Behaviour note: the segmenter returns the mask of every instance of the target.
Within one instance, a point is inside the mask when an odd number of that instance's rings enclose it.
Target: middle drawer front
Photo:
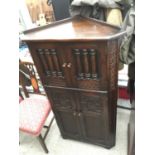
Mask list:
[[[98,113],[102,114],[107,110],[108,104],[108,95],[107,91],[98,91],[79,89],[76,88],[60,87],[46,86],[48,85],[44,86],[48,97],[53,103],[54,108],[59,109],[74,110],[72,111],[91,113]]]

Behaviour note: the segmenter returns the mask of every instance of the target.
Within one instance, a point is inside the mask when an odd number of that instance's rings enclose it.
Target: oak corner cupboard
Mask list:
[[[125,32],[121,32],[119,28],[103,22],[93,19],[79,16],[75,16],[49,25],[25,31],[22,40],[26,42],[28,46],[45,90],[50,101],[54,104],[52,105],[58,127],[59,127],[61,134],[63,138],[72,139],[100,145],[107,148],[111,148],[115,145],[116,131],[116,117],[117,95],[118,58],[119,50],[119,40]]]

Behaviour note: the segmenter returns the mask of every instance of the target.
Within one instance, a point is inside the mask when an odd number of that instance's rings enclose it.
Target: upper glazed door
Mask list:
[[[72,80],[72,86],[78,88],[82,89],[99,90],[107,90],[108,85],[107,76],[107,56],[106,47],[103,42],[102,44],[93,42],[94,43],[76,43],[68,44],[65,49],[67,54],[67,60],[68,60],[67,64],[68,71]]]
[[[45,43],[34,43],[28,44],[29,48],[30,48],[33,59],[35,64],[37,68],[38,73],[39,73],[42,80],[43,85],[61,86],[63,87],[67,86],[70,81],[68,78],[69,75],[68,74],[65,66],[66,64],[66,60],[63,48],[61,45],[62,44],[46,42],[48,43],[43,42]]]

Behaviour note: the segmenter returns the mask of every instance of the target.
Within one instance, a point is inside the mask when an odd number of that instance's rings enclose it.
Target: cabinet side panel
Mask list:
[[[108,62],[107,68],[108,72],[108,90],[109,94],[108,97],[109,103],[108,101],[109,118],[109,127],[110,125],[109,132],[109,143],[114,144],[115,144],[116,138],[116,121],[117,107],[118,89],[118,55],[119,53],[118,40],[112,40],[107,42],[108,56],[107,62]]]

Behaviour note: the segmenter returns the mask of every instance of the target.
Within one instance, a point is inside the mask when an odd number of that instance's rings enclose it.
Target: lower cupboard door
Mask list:
[[[79,121],[77,115],[76,117],[76,112],[70,111],[60,110],[56,110],[55,113],[58,125],[60,129],[61,133],[64,139],[65,138],[79,138],[80,136]]]
[[[105,144],[106,140],[106,136],[105,125],[104,127],[105,123],[103,117],[101,114],[89,113],[81,113],[80,117],[82,129],[83,131],[83,135],[86,141],[87,140],[91,142],[96,143],[103,145]]]
[[[110,113],[109,113],[111,109],[109,108],[108,99],[108,94],[104,92],[92,92],[86,91],[88,92],[81,91],[77,93],[78,99],[79,109],[79,113],[78,115],[80,120],[80,124],[81,126],[84,139],[90,142],[98,144],[106,147],[109,148],[114,145],[111,143],[111,139],[114,137],[110,138],[111,128],[110,129],[111,122]]]

